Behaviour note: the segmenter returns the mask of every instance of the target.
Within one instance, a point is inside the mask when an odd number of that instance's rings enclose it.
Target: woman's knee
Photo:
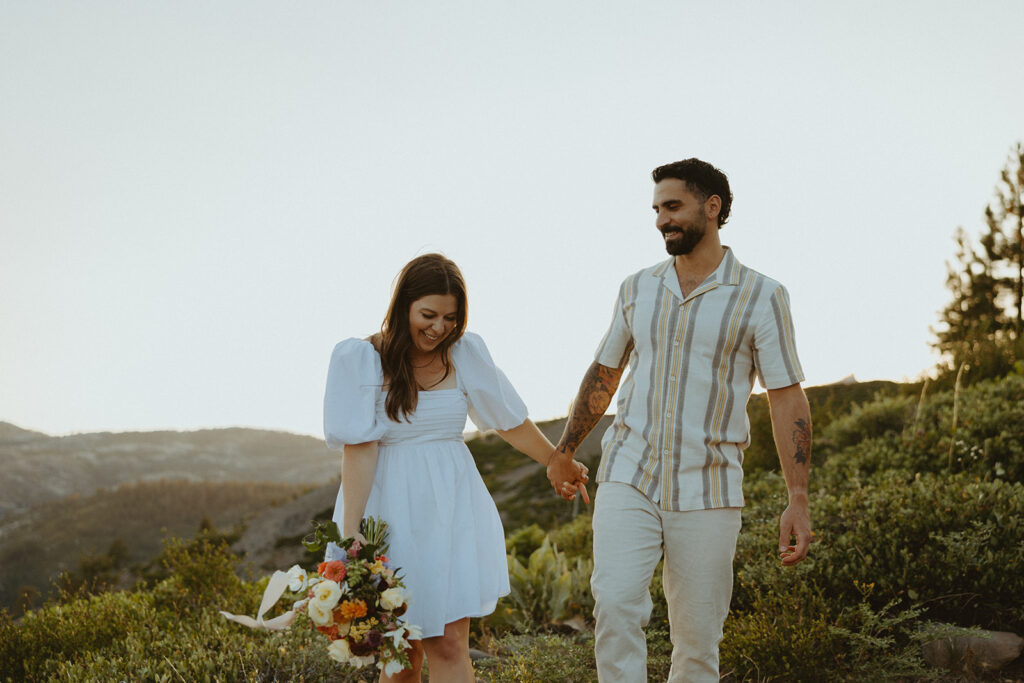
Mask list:
[[[444,634],[440,636],[424,639],[423,643],[428,659],[442,659],[448,661],[457,661],[468,656],[468,630],[450,624],[446,629]]]

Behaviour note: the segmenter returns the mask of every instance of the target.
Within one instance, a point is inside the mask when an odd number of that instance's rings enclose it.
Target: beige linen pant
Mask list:
[[[647,683],[645,627],[649,621],[653,605],[649,589],[654,570],[664,553],[663,583],[668,607],[673,652],[669,681],[692,683],[718,680],[718,649],[731,598],[733,578],[732,566],[741,520],[740,508],[731,508],[678,512],[662,510],[636,488],[620,482],[603,482],[598,486],[593,517],[595,566],[591,581],[596,617],[595,648],[599,681],[606,683]]]

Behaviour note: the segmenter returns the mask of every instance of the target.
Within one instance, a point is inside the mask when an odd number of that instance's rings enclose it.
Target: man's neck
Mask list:
[[[725,249],[718,240],[717,227],[714,233],[709,232],[690,254],[674,256],[674,267],[683,296],[687,296],[706,279],[708,275],[715,271],[725,256]]]

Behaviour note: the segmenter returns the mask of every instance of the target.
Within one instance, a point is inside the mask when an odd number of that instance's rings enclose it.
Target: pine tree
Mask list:
[[[947,264],[947,286],[954,297],[941,313],[941,328],[933,331],[936,337],[935,347],[942,353],[946,363],[944,371],[953,374],[964,364],[971,367],[971,381],[1005,375],[1024,354],[1024,320],[1021,315],[1024,298],[1024,218],[1021,206],[1024,199],[1024,147],[1019,143],[1001,174],[994,203],[985,209],[986,230],[979,238],[979,247],[975,249],[963,228],[957,228],[954,238],[957,245],[954,265]]]
[[[1005,287],[1013,309],[1012,324],[1014,339],[1020,339],[1024,328],[1024,144],[1018,143],[1001,173],[1001,179],[995,190],[996,198],[994,204],[986,209],[986,222],[994,241],[994,252],[1005,264]]]

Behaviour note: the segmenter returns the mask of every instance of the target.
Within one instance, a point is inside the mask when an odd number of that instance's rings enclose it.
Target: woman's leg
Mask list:
[[[446,625],[443,635],[422,640],[430,671],[430,680],[445,683],[474,683],[475,678],[469,654],[469,618],[464,618]]]
[[[420,683],[421,679],[421,674],[424,656],[424,647],[419,639],[410,641],[411,648],[408,652],[410,661],[412,666],[393,676],[389,677],[381,673],[379,680],[382,683]]]

